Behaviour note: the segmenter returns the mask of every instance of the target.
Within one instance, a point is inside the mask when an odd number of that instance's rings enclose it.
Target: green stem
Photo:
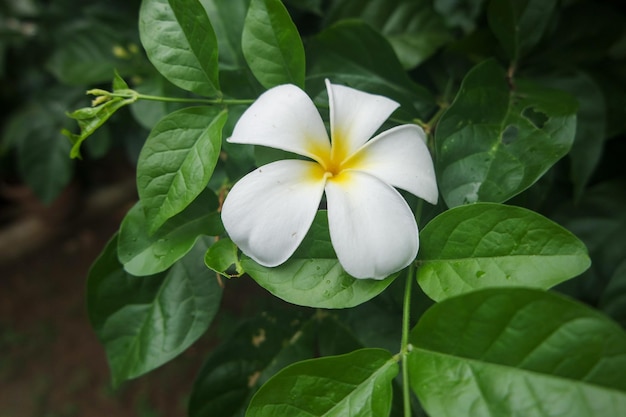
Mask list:
[[[142,94],[134,90],[118,90],[115,92],[111,92],[99,89],[93,89],[86,92],[89,94],[100,96],[104,96],[113,98],[116,97],[134,100],[132,101],[141,100],[167,102],[186,103],[209,104],[217,105],[220,104],[234,105],[243,104],[250,104],[255,101],[252,99],[227,99],[221,98],[213,99],[191,98],[168,97]]]
[[[410,389],[409,382],[408,356],[409,350],[410,311],[412,286],[413,281],[415,278],[415,265],[413,262],[409,267],[407,274],[405,287],[403,307],[402,332],[401,348],[402,364],[403,400],[404,417],[411,417]]]

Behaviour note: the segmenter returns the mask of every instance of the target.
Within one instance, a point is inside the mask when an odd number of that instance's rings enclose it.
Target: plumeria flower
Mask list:
[[[314,104],[304,91],[293,85],[282,85],[266,91],[242,115],[228,141],[232,143],[260,145],[292,152],[310,160],[281,160],[262,166],[244,177],[233,186],[222,206],[222,219],[226,230],[235,244],[247,255],[263,266],[272,267],[282,264],[294,253],[309,230],[325,192],[331,242],[343,269],[355,278],[382,279],[408,266],[416,257],[419,245],[418,229],[413,214],[406,201],[394,187],[405,190],[433,204],[437,203],[438,195],[432,159],[426,145],[424,131],[416,125],[400,125],[370,138],[399,105],[393,100],[327,82],[330,113],[330,141],[323,121]]]

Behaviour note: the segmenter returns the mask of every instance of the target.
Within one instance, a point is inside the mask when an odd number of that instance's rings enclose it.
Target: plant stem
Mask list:
[[[88,91],[86,93],[98,96],[113,97],[117,97],[126,99],[130,99],[134,101],[138,100],[142,100],[166,102],[189,103],[208,104],[228,104],[232,105],[243,104],[250,104],[255,101],[252,99],[230,99],[218,98],[214,99],[192,98],[168,97],[142,94],[134,90],[118,90],[114,92],[110,92],[105,90],[93,89]]]
[[[402,332],[401,348],[402,366],[402,380],[404,417],[411,417],[410,391],[408,362],[409,344],[410,314],[412,284],[415,277],[415,266],[413,262],[409,267],[407,274],[405,287],[403,307]]]

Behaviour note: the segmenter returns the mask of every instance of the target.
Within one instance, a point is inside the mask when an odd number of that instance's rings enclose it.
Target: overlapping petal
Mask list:
[[[222,208],[222,220],[230,237],[241,250],[261,265],[272,267],[282,264],[294,253],[312,224],[324,190],[324,176],[316,176],[312,174],[319,171],[319,165],[314,162],[295,160],[283,160],[271,163],[255,170],[236,183],[229,193]]]
[[[345,271],[357,278],[370,278],[381,279],[409,265],[417,255],[419,242],[417,225],[409,206],[399,192],[381,180],[367,173],[356,171],[342,172],[341,179],[328,181],[325,188],[327,199],[328,217],[331,240],[339,260]]]
[[[438,191],[433,163],[426,145],[426,135],[421,128],[415,125],[403,125],[395,127],[384,132],[372,139],[356,152],[348,162],[348,166],[370,174],[386,182],[391,185],[405,190],[433,204],[437,204],[438,196]]]
[[[264,93],[246,110],[237,123],[232,135],[227,141],[234,143],[260,145],[292,152],[317,160],[319,153],[328,153],[330,149],[330,142],[323,121],[311,99],[299,88],[293,85],[283,85],[272,88]]]
[[[359,91],[345,86],[332,84],[326,80],[329,99],[331,135],[333,142],[333,152],[339,152],[340,158],[352,154],[368,140],[399,105],[398,103],[388,98]]]

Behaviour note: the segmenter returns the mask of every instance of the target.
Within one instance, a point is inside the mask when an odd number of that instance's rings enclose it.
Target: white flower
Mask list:
[[[416,257],[419,245],[418,230],[412,211],[395,187],[405,190],[433,204],[437,202],[438,194],[432,160],[426,145],[424,131],[416,125],[397,126],[367,141],[399,105],[388,98],[363,92],[326,81],[329,99],[331,142],[328,137],[323,121],[310,98],[295,85],[283,85],[270,89],[259,97],[241,117],[228,141],[232,143],[261,145],[293,152],[311,160],[281,160],[260,167],[237,182],[227,196],[222,209],[222,218],[226,231],[243,252],[262,265],[270,267],[281,265],[295,252],[311,226],[323,195],[326,194],[330,237],[339,261],[346,272],[355,277],[381,279],[408,266]]]

